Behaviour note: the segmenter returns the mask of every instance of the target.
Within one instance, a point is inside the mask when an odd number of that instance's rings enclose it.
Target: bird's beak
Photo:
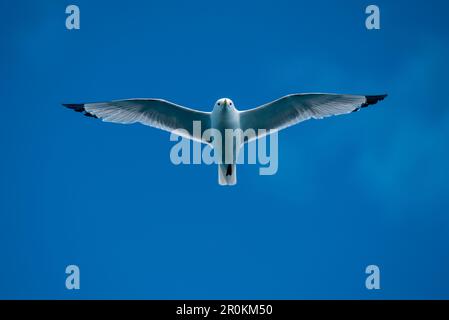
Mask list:
[[[224,99],[224,106],[227,107],[228,105],[227,99]]]

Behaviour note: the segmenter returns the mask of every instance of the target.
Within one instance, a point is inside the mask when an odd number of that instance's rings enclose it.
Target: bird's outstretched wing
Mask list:
[[[200,135],[210,127],[210,113],[200,111],[191,109],[160,99],[129,99],[125,100],[117,100],[109,102],[78,104],[62,104],[66,107],[90,117],[99,118],[106,122],[126,124],[139,123],[171,132],[182,128],[185,132],[176,132],[177,134],[196,141],[203,142],[200,137],[194,136],[193,127],[194,121],[201,121],[201,128]]]
[[[384,99],[387,95],[368,96],[312,93],[308,94],[295,94],[286,96],[274,101],[250,110],[242,111],[240,115],[240,119],[242,130],[252,129],[256,131],[256,136],[252,139],[262,137],[265,134],[258,134],[258,129],[273,130],[279,130],[312,118],[319,119],[330,116],[351,113],[359,110],[370,105],[375,104],[379,101]]]

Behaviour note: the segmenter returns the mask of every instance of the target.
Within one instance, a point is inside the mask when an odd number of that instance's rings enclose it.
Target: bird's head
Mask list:
[[[231,110],[235,110],[235,108],[234,104],[232,100],[228,98],[224,98],[217,100],[217,102],[215,104],[214,109],[225,111]]]

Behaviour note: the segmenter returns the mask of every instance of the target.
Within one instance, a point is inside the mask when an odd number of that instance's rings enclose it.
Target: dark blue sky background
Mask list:
[[[449,79],[449,3],[445,1],[374,1],[381,9],[381,31],[367,31],[364,25],[366,1],[94,1],[0,1],[0,89],[1,95],[0,164],[0,298],[374,298],[449,298],[449,141],[448,83]],[[170,142],[168,133],[139,125],[115,125],[80,116],[60,106],[61,102],[85,102],[137,97],[159,97],[209,112],[217,98],[230,97],[240,109],[254,107],[290,93],[315,91],[366,94],[390,93],[388,99],[376,106],[355,114],[318,121],[309,121],[279,133],[279,170],[276,176],[258,176],[258,166],[240,165],[236,188],[218,187],[216,166],[174,166],[169,160]],[[65,30],[65,7],[73,2],[81,8],[81,31]],[[81,291],[65,290],[65,266],[76,263],[81,269]],[[365,266],[376,263],[381,269],[381,291],[365,290]]]

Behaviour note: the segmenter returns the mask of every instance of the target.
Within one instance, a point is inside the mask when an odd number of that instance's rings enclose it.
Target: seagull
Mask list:
[[[173,133],[189,139],[210,145],[215,150],[218,158],[218,181],[220,185],[235,185],[237,181],[236,168],[236,161],[238,150],[244,143],[260,138],[272,132],[281,130],[309,119],[320,119],[331,116],[352,113],[374,104],[384,99],[388,95],[359,95],[312,93],[305,93],[301,94],[291,94],[255,108],[241,111],[237,110],[233,101],[227,97],[217,100],[211,113],[188,108],[162,99],[134,99],[116,100],[108,102],[77,104],[62,104],[66,107],[89,117],[101,119],[106,122],[125,124],[139,123]],[[224,142],[204,134],[207,129],[214,129],[225,137],[225,130],[230,129],[234,130],[239,129],[243,131],[254,130],[254,134],[240,143],[230,142]],[[231,161],[224,161],[224,155],[230,147],[233,152]],[[201,135],[194,132],[194,122],[201,124]]]

